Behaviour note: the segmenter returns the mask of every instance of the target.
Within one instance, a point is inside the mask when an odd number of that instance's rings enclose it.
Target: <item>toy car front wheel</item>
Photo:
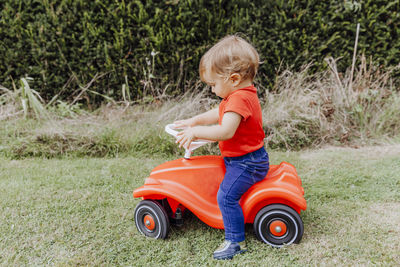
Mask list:
[[[255,218],[253,227],[257,238],[266,243],[274,247],[280,247],[294,243],[299,243],[302,237],[304,230],[303,222],[297,212],[288,206],[279,204],[274,204],[265,207],[258,212]]]
[[[142,200],[137,206],[135,210],[135,222],[136,226],[140,233],[144,234],[146,236],[157,239],[166,239],[169,229],[169,220],[166,212],[164,208],[157,201],[149,200]]]

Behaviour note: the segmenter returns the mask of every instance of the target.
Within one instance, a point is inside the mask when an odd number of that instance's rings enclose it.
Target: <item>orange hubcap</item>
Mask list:
[[[271,223],[269,228],[272,235],[277,236],[279,237],[284,235],[286,233],[287,229],[286,224],[283,222],[279,220],[276,220]]]
[[[144,216],[143,221],[144,224],[147,229],[151,231],[152,229],[153,231],[155,227],[155,223],[153,217],[149,215],[145,215],[147,216]]]

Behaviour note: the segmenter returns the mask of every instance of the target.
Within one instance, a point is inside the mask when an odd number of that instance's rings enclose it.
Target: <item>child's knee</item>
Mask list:
[[[219,206],[222,206],[224,202],[224,200],[226,196],[226,195],[222,190],[220,187],[217,193],[217,201]]]
[[[224,192],[220,187],[217,194],[217,201],[219,206],[227,206],[225,205],[231,206],[235,205],[239,201],[234,195]]]

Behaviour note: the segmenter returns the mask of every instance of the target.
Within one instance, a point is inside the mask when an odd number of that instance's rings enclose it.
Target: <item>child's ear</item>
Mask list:
[[[234,87],[240,84],[242,78],[240,74],[238,73],[234,73],[230,75],[230,79]]]

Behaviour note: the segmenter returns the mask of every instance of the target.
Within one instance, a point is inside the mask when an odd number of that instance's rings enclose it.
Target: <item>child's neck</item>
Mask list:
[[[235,90],[251,86],[253,85],[253,81],[251,79],[247,79],[247,80],[242,81],[237,85],[235,86]]]

